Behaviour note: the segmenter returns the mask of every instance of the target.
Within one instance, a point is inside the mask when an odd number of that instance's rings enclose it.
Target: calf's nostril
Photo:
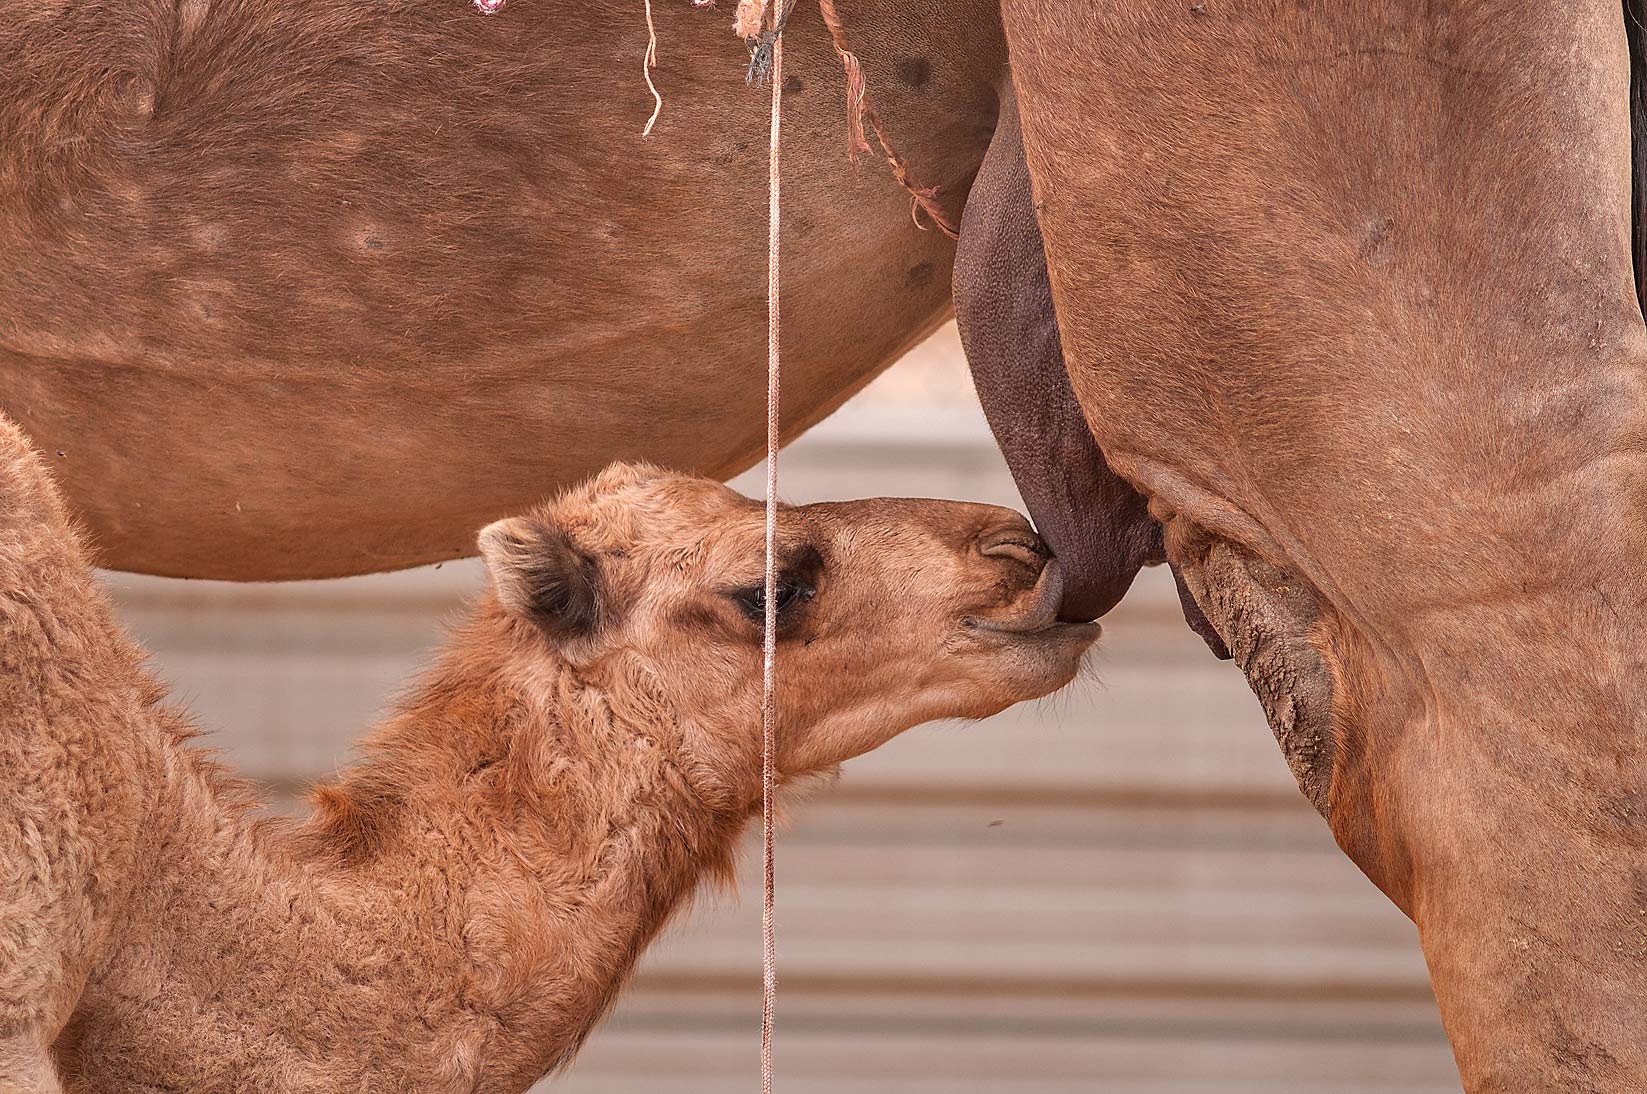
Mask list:
[[[1050,551],[1042,539],[1032,530],[1026,527],[1009,527],[986,532],[977,543],[981,554],[987,557],[1001,557],[1010,558],[1023,564],[1038,572],[1042,569],[1050,555]]]

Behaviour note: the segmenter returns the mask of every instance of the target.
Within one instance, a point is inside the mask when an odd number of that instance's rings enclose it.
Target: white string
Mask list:
[[[655,101],[654,109],[643,130],[643,138],[648,137],[661,112],[663,100],[652,78],[651,69],[656,67],[657,43],[651,0],[645,0],[645,10],[649,39],[648,46],[643,59],[643,74],[647,86]]]
[[[763,995],[761,1049],[762,1094],[773,1094],[772,1040],[776,991],[774,828],[775,758],[775,664],[777,609],[776,571],[777,467],[779,441],[780,348],[779,240],[780,236],[780,137],[782,70],[781,25],[773,39],[770,77],[772,93],[769,156],[768,325],[767,443],[766,466],[762,740],[763,911],[762,916],[763,964]]]

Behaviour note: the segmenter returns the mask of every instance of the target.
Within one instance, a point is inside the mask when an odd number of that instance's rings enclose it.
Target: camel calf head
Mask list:
[[[999,507],[927,500],[877,499],[782,508],[777,532],[779,770],[785,777],[825,769],[878,746],[910,726],[941,717],[982,717],[1070,682],[1099,628],[1056,620],[1063,585],[1058,566],[1024,517]],[[497,602],[518,636],[516,659],[555,655],[585,669],[617,659],[646,666],[683,722],[701,732],[705,760],[724,770],[743,766],[759,743],[764,603],[764,520],[762,506],[716,482],[620,463],[530,514],[493,523],[479,534]]]

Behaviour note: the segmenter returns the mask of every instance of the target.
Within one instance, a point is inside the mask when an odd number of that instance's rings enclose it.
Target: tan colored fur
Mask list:
[[[727,875],[737,837],[758,801],[760,626],[739,602],[761,578],[761,508],[715,482],[620,465],[540,510],[482,533],[494,588],[369,743],[360,762],[317,793],[315,815],[302,825],[252,818],[250,795],[186,742],[191,730],[143,667],[141,651],[118,627],[42,466],[15,427],[0,423],[0,1091],[92,1093],[170,1089],[196,1092],[519,1091],[569,1059],[611,1002],[641,951],[704,876]],[[1067,682],[1097,629],[1053,623],[1061,581],[1021,517],[989,506],[886,500],[784,510],[779,549],[797,592],[781,615],[779,771],[786,780],[827,769],[928,718],[984,715]]]
[[[1070,383],[1111,465],[1149,497],[1167,545],[1263,697],[1288,758],[1348,855],[1415,921],[1466,1089],[1475,1092],[1647,1091],[1647,482],[1647,337],[1632,275],[1629,57],[1617,0],[1435,5],[1396,0],[1312,6],[1274,0],[1214,0],[1189,6],[1007,0],[1002,7]]]
[[[676,0],[653,3],[665,110],[648,140],[639,135],[653,104],[637,68],[648,41],[642,6],[630,0],[516,2],[485,18],[466,0],[367,5],[323,0],[0,0],[0,406],[42,447],[109,566],[175,575],[259,581],[370,572],[472,554],[474,529],[625,458],[727,478],[763,451],[765,318],[766,96],[738,78],[745,57],[723,14]],[[785,43],[784,436],[793,438],[945,320],[953,243],[911,221],[909,197],[877,157],[855,170],[845,155],[841,65],[814,3],[796,6]],[[901,158],[955,218],[987,140],[1004,43],[990,3],[968,0],[907,19],[851,1],[840,5]]]

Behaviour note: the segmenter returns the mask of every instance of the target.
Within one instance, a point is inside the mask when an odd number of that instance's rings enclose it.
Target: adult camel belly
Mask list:
[[[648,34],[640,2],[514,3],[488,19],[460,0],[404,5],[320,2],[43,4],[4,0],[0,15],[0,403],[47,453],[110,566],[155,573],[234,579],[308,578],[383,570],[473,553],[472,530],[620,457],[728,477],[757,459],[764,436],[766,95],[745,87],[728,15],[655,0],[660,85],[667,102],[650,140],[639,133],[653,106],[640,72]],[[910,200],[877,156],[855,174],[845,156],[841,66],[815,9],[802,4],[786,37],[784,433],[815,422],[944,319],[948,310],[952,241],[912,221]],[[907,20],[878,40],[873,76],[885,110],[912,117],[903,153],[955,217],[988,137],[1000,47],[998,21],[981,8],[974,43],[947,33],[942,64],[925,47],[942,28]]]
[[[1110,463],[1149,497],[1166,549],[1258,692],[1300,784],[1352,859],[1415,921],[1468,1091],[1643,1091],[1647,1086],[1647,575],[1646,337],[1632,277],[1629,76],[1625,26],[1617,2],[1303,5],[1260,0],[1168,5],[1094,5],[1075,0],[1005,0],[1013,77],[1071,387]]]

